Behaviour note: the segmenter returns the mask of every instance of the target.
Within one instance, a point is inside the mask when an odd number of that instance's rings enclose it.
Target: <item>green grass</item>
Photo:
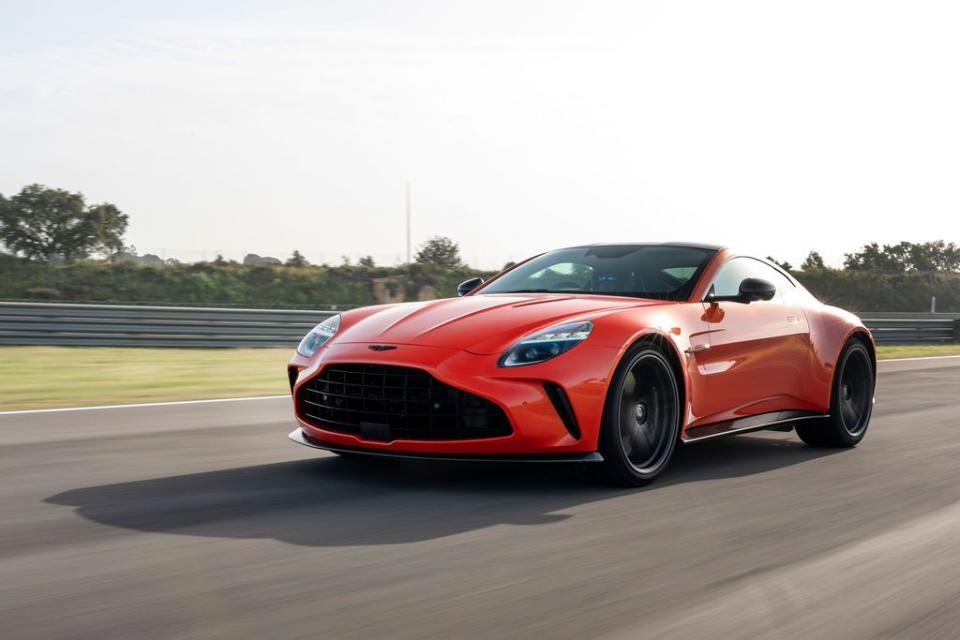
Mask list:
[[[940,345],[905,345],[877,346],[878,359],[906,358],[911,357],[926,357],[952,355],[960,355],[960,342]]]
[[[159,349],[80,347],[0,347],[0,410],[64,407],[282,394],[288,392],[285,365],[291,354],[290,349]],[[945,355],[960,355],[960,344],[877,347],[880,359]]]
[[[65,347],[0,347],[0,410],[64,407],[281,394],[289,392],[285,366],[292,353],[292,349],[208,349]]]

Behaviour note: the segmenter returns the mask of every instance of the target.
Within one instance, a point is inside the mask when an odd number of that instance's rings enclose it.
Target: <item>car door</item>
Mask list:
[[[744,278],[759,278],[775,284],[777,291],[771,300],[746,303],[729,301],[703,302],[709,348],[696,354],[699,373],[705,377],[707,393],[701,408],[701,424],[788,409],[806,409],[808,403],[803,400],[804,373],[810,366],[812,352],[808,324],[796,285],[786,276],[768,264],[752,258],[739,256],[732,258],[718,270],[707,295],[725,296],[737,294]]]

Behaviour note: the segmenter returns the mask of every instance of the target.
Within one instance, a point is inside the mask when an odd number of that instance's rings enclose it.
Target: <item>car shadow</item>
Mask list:
[[[554,464],[500,464],[403,462],[325,457],[74,489],[51,496],[45,502],[74,507],[81,517],[100,524],[138,531],[227,538],[270,538],[305,546],[375,545],[428,540],[500,524],[533,525],[552,523],[572,517],[558,512],[576,505],[614,498],[639,491],[656,492],[676,484],[754,475],[834,453],[780,438],[743,436],[680,448],[663,476],[655,483],[640,490],[605,487],[589,481],[582,465]]]

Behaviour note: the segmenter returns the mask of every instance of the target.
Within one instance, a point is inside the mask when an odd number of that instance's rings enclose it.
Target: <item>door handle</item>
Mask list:
[[[685,350],[685,353],[690,354],[694,354],[709,350],[710,347],[709,344],[700,344],[698,345],[693,345]]]

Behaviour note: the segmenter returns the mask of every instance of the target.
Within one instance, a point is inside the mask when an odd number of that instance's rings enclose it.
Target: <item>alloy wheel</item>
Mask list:
[[[669,455],[678,415],[678,400],[675,382],[666,362],[655,353],[641,353],[631,366],[623,381],[620,392],[619,433],[624,455],[632,466],[642,474],[660,466],[663,457]]]

